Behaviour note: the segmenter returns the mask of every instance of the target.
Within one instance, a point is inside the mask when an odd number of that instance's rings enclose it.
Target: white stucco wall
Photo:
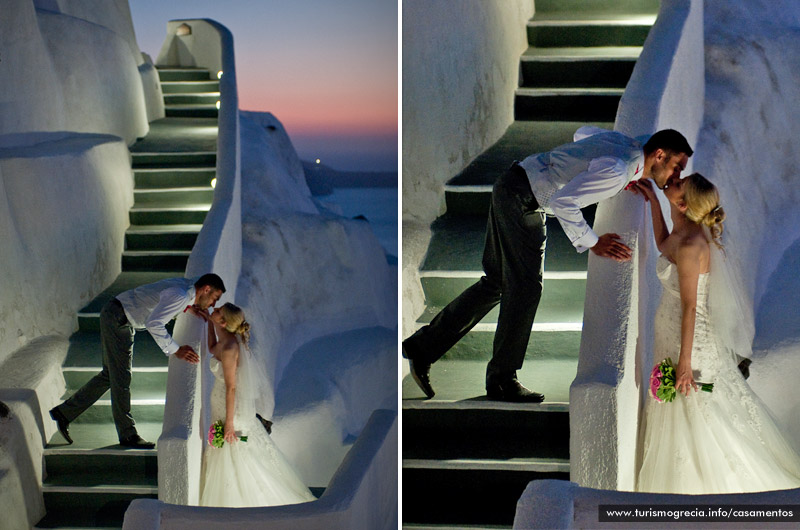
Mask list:
[[[794,294],[800,286],[795,276],[784,270],[782,284],[785,301],[772,297],[770,306],[761,306],[766,290],[784,253],[792,264],[800,235],[800,176],[797,169],[800,159],[795,142],[800,135],[800,55],[800,7],[796,2],[759,0],[741,4],[715,0],[705,0],[706,102],[703,126],[700,132],[695,168],[718,186],[727,216],[725,227],[727,239],[726,252],[739,265],[742,278],[764,326],[756,332],[762,346],[751,369],[750,385],[767,404],[791,439],[796,449],[800,451],[800,397],[792,390],[800,365],[800,329],[792,325],[791,314],[797,312]]]
[[[108,136],[51,133],[37,136],[40,142],[24,147],[0,149],[0,243],[4,249],[0,256],[0,289],[4,294],[0,314],[0,363],[15,350],[38,336],[52,334],[68,335],[77,327],[76,313],[119,274],[124,232],[128,224],[128,211],[132,203],[132,177],[127,147],[119,138]],[[15,135],[15,140],[28,139],[28,135]]]
[[[772,510],[775,506],[797,505],[800,501],[800,489],[785,490],[744,495],[680,495],[626,492],[602,490],[580,487],[572,482],[553,480],[543,480],[530,482],[518,502],[513,528],[519,530],[549,529],[622,528],[688,528],[693,527],[731,529],[756,529],[797,528],[797,522],[757,522],[731,519],[719,522],[669,522],[665,521],[628,523],[614,522],[599,523],[599,507],[606,505],[622,505],[632,508],[637,506],[641,509],[684,506],[687,512],[700,505],[728,509],[740,504],[763,505],[763,510]]]
[[[638,464],[637,441],[640,424],[640,405],[644,396],[641,377],[652,368],[652,343],[655,308],[660,296],[660,286],[654,270],[657,251],[654,245],[650,216],[641,197],[625,192],[598,205],[594,227],[597,233],[619,233],[634,250],[632,262],[622,264],[590,254],[580,356],[577,374],[570,388],[570,430],[571,480],[583,486],[611,489],[632,489]],[[620,105],[614,129],[635,136],[671,127],[683,133],[691,145],[695,145],[702,118],[704,85],[702,0],[662,0],[658,19],[651,30]],[[695,159],[690,159],[689,172]]]
[[[136,54],[127,1],[123,0],[108,2],[63,3],[71,9],[61,14],[58,2],[35,2],[46,5],[46,9],[36,9],[32,0],[9,0],[3,4],[3,15],[0,19],[0,45],[5,52],[0,67],[3,88],[0,100],[0,146],[15,145],[15,139],[10,135],[19,133],[67,131],[110,134],[120,137],[128,144],[145,135],[148,129],[143,86],[139,68],[143,61],[141,54]]]
[[[513,96],[518,85],[519,57],[527,47],[526,23],[534,14],[534,0],[409,0],[403,2],[402,95],[403,120],[402,161],[403,227],[402,258],[403,336],[413,332],[413,324],[424,306],[417,270],[427,249],[430,223],[444,211],[444,184],[502,136],[513,120]]]

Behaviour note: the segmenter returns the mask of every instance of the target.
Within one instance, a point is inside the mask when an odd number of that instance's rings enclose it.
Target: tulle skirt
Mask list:
[[[247,442],[238,441],[232,444],[226,443],[220,448],[207,445],[204,452],[200,502],[200,506],[239,507],[270,506],[300,503],[315,500],[314,496],[302,482],[284,456],[271,440],[262,425],[254,419],[241,431],[249,436]]]

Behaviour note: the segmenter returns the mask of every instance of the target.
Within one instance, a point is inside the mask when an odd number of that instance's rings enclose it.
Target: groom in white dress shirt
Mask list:
[[[548,152],[531,155],[519,163],[514,163],[494,184],[489,215],[483,259],[484,276],[445,307],[432,321],[403,342],[403,351],[409,362],[412,377],[429,398],[435,394],[430,382],[430,366],[440,358],[498,303],[500,307],[491,360],[487,366],[486,391],[490,399],[517,402],[542,402],[544,395],[526,389],[517,379],[516,372],[522,367],[532,326],[542,291],[543,263],[546,236],[545,214],[555,215],[577,251],[583,252],[589,249],[598,255],[620,261],[630,260],[631,251],[616,234],[596,235],[585,220],[580,209],[616,195],[635,179],[651,178],[661,190],[671,176],[680,176],[693,152],[686,139],[676,130],[662,130],[647,138],[631,138],[619,132],[584,126],[575,133],[573,142],[559,146]]]
[[[102,371],[85,384],[61,405],[51,409],[50,414],[68,443],[72,443],[68,428],[69,424],[95,402],[110,388],[112,411],[120,442],[123,446],[144,449],[153,448],[155,444],[142,439],[138,434],[131,414],[130,393],[131,369],[135,329],[146,329],[164,353],[194,364],[199,363],[199,356],[190,345],[178,345],[166,329],[166,324],[180,313],[192,308],[203,310],[213,307],[225,290],[223,280],[216,274],[206,274],[197,279],[173,278],[140,286],[122,293],[111,299],[101,310],[100,325],[103,365]]]

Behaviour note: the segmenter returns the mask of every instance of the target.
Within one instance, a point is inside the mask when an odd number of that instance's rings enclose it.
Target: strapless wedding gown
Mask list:
[[[238,435],[248,435],[247,442],[224,443],[223,448],[215,448],[206,443],[204,452],[200,502],[200,506],[237,507],[285,505],[315,500],[314,496],[302,482],[284,456],[272,441],[264,428],[255,416],[254,404],[237,403],[234,420],[234,427]],[[224,421],[226,416],[225,385],[222,364],[211,356],[210,367],[215,377],[211,398],[212,423],[220,419]]]
[[[671,403],[659,403],[648,394],[645,407],[642,466],[639,471],[636,490],[640,491],[691,494],[751,492],[800,487],[800,458],[790,446],[763,403],[752,391],[739,371],[734,358],[717,347],[708,312],[709,273],[699,275],[697,309],[692,355],[692,367],[695,381],[714,384],[713,392],[691,391],[688,397],[679,393]],[[664,290],[655,320],[654,363],[670,356],[676,366],[679,358],[682,314],[678,280],[677,267],[661,256],[656,269]]]

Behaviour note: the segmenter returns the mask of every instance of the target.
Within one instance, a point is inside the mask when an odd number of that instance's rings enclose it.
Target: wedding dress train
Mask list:
[[[248,371],[241,362],[237,372],[237,387],[234,426],[238,435],[246,435],[249,439],[231,444],[226,442],[220,449],[206,444],[203,459],[200,505],[227,507],[265,506],[292,504],[315,500],[314,496],[302,482],[255,416],[255,408],[249,396],[247,377],[239,377],[242,373]],[[211,413],[212,422],[226,419],[225,385],[221,363],[211,356],[210,366],[215,378],[211,396]],[[240,355],[251,355],[240,343]]]
[[[642,464],[637,479],[637,491],[692,494],[751,492],[800,487],[800,458],[788,443],[763,403],[752,391],[737,368],[735,359],[721,347],[712,328],[708,309],[709,273],[700,275],[698,283],[697,310],[692,353],[692,366],[695,381],[714,384],[713,392],[690,391],[689,396],[678,394],[672,402],[660,403],[648,396],[646,401]],[[677,267],[662,256],[658,263],[657,272],[663,286],[662,298],[656,315],[655,330],[654,363],[670,356],[676,366],[679,358],[681,330],[681,304],[678,281]]]

